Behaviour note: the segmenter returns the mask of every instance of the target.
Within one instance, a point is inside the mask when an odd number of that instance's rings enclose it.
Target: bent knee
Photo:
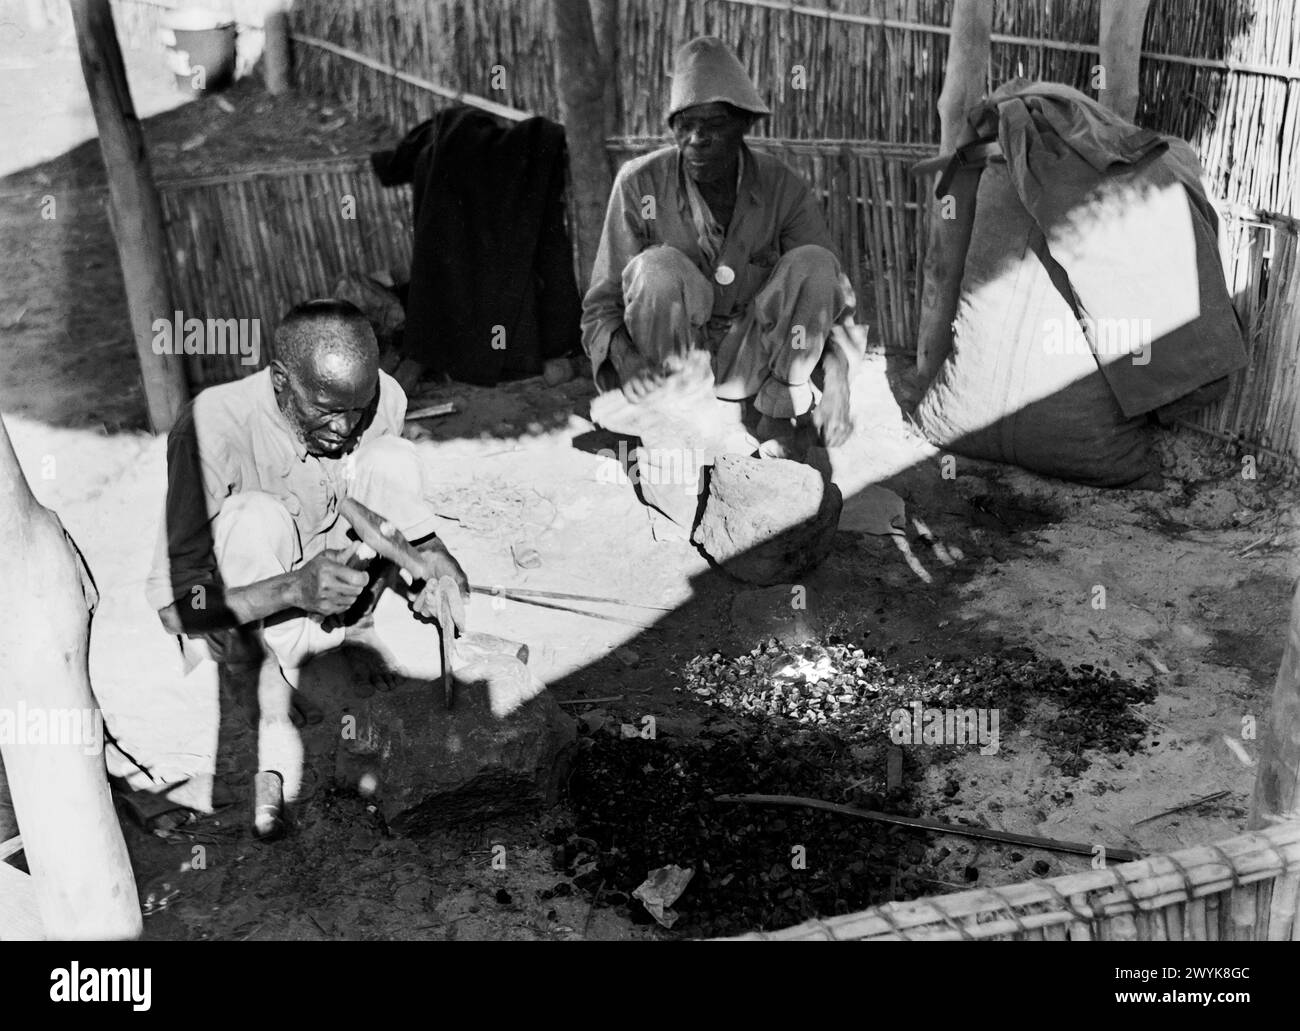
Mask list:
[[[680,295],[683,284],[694,279],[699,279],[703,276],[683,251],[667,245],[656,245],[639,253],[629,261],[623,272],[624,293],[671,290]]]

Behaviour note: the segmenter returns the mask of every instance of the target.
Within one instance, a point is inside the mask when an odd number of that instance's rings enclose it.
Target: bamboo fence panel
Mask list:
[[[259,366],[243,365],[238,355],[188,357],[192,389],[248,375],[273,357],[273,334],[282,316],[294,303],[328,294],[345,274],[384,271],[400,282],[409,273],[412,239],[410,187],[382,188],[364,158],[346,158],[317,163],[259,167],[195,179],[159,181],[173,264],[176,300],[183,317],[259,319],[262,349]]]
[[[698,33],[716,33],[733,45],[774,111],[763,130],[776,138],[851,138],[926,143],[939,137],[935,102],[942,84],[952,0],[828,0],[824,7],[776,0],[621,0],[613,89],[619,136],[649,136],[661,133],[671,59],[679,44]],[[1300,33],[1291,0],[1227,0],[1210,6],[1155,0],[1148,18],[1139,122],[1188,139],[1197,147],[1216,189],[1230,202],[1290,214],[1300,205],[1293,154],[1300,139]],[[546,0],[522,0],[507,5],[491,0],[320,0],[296,8],[294,31],[351,48],[406,72],[519,109],[556,119],[553,42]],[[1095,95],[1098,0],[1051,4],[1045,0],[997,0],[989,75],[990,86],[1019,75],[1067,83]],[[308,47],[298,48],[300,81],[405,127],[428,115],[429,101],[409,86]]]
[[[854,914],[812,921],[785,930],[749,932],[730,940],[1282,940],[1300,940],[1300,922],[1296,918],[1296,889],[1300,876],[1300,823],[1292,822],[1224,841],[1110,867],[996,888],[980,889],[879,906]]]

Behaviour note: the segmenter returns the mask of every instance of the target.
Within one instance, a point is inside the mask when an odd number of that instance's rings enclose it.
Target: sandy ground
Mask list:
[[[854,386],[859,433],[831,459],[848,502],[831,558],[804,580],[808,610],[791,610],[789,585],[757,590],[722,577],[686,542],[655,539],[645,510],[599,450],[613,443],[587,420],[592,388],[580,381],[551,390],[535,379],[494,390],[449,386],[431,396],[456,400],[461,413],[428,425],[434,437],[421,443],[448,541],[476,583],[591,593],[676,609],[641,628],[519,605],[475,603],[475,625],[532,644],[534,667],[562,700],[623,696],[602,707],[629,721],[647,713],[688,720],[699,711],[674,688],[686,660],[707,650],[747,650],[770,633],[795,642],[834,624],[866,631],[897,660],[1026,645],[1047,656],[1156,679],[1160,694],[1144,713],[1151,733],[1136,756],[1099,755],[1079,778],[1052,769],[1032,726],[1002,728],[1003,750],[918,773],[926,813],[1053,837],[1160,850],[1219,839],[1244,827],[1258,750],[1242,726],[1265,717],[1295,570],[1293,490],[1267,470],[1246,481],[1237,462],[1193,435],[1162,438],[1170,481],[1162,493],[1096,492],[965,459],[946,480],[933,450],[908,432],[895,395],[907,396],[904,363],[872,357]],[[85,553],[103,594],[92,637],[91,677],[116,736],[163,772],[190,773],[219,733],[215,685],[181,682],[172,648],[142,598],[165,481],[165,443],[148,435],[94,147],[76,149],[87,133],[83,91],[65,40],[29,38],[0,52],[0,136],[21,143],[0,187],[0,331],[0,406],[37,498],[57,511]],[[651,933],[577,895],[561,895],[536,820],[482,826],[419,843],[388,837],[363,802],[331,789],[331,720],[350,693],[342,663],[322,660],[311,684],[331,716],[307,735],[308,768],[294,835],[277,845],[256,844],[245,829],[249,737],[227,713],[218,772],[241,800],[234,807],[161,837],[126,827],[153,938],[621,938]],[[953,882],[969,864],[986,871],[981,883],[1023,880],[1040,859],[1055,873],[1082,868],[1088,860],[947,838]],[[193,154],[177,145],[216,117],[205,101],[149,121],[150,146],[160,167],[185,169]],[[861,532],[867,485],[893,488],[907,503],[907,545]],[[164,75],[137,56],[132,67],[140,111],[154,116],[178,103]],[[1226,789],[1220,801],[1137,826],[1161,809]],[[324,143],[364,148],[375,128],[349,125]],[[36,100],[62,113],[33,134],[27,112]],[[206,161],[249,159],[216,141],[202,145]],[[512,558],[522,544],[536,549],[542,565],[525,571]],[[56,221],[41,221],[36,203],[47,192],[61,205]],[[488,863],[491,843],[507,843],[511,858],[505,871]],[[953,799],[939,789],[954,773],[964,787]],[[1098,584],[1106,588],[1106,608],[1092,605]],[[270,130],[249,146],[272,147]]]

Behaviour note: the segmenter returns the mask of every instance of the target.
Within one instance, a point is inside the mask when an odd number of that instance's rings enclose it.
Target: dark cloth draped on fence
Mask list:
[[[510,126],[476,109],[458,105],[413,128],[395,150],[372,155],[372,166],[384,186],[412,182],[414,239],[403,353],[427,367],[466,382],[493,385],[499,380],[539,374],[544,361],[577,348],[580,301],[564,219],[565,144],[563,127],[538,117]]]

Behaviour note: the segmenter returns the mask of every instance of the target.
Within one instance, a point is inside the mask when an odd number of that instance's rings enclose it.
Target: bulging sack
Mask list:
[[[922,432],[935,445],[969,457],[1011,463],[1044,474],[1093,486],[1157,489],[1163,484],[1151,444],[1146,417],[1125,418],[1068,297],[1069,284],[1048,253],[1040,229],[1019,200],[1005,164],[986,167],[981,177],[950,352],[913,416]]]

